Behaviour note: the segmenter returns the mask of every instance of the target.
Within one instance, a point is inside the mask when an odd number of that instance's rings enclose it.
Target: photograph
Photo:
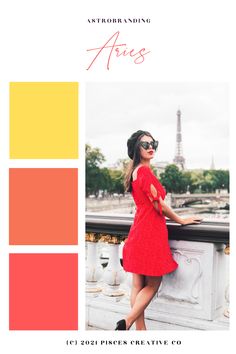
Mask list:
[[[86,330],[229,330],[229,324],[229,166],[228,85],[224,83],[159,83],[141,82],[129,83],[114,82],[110,83],[97,82],[86,84],[86,274]]]

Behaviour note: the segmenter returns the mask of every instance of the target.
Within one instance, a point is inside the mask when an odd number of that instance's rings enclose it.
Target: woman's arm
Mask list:
[[[203,220],[197,217],[182,218],[178,215],[165,203],[161,197],[159,199],[163,214],[169,218],[169,219],[174,221],[182,225],[193,224],[198,224]],[[153,203],[156,210],[158,211],[158,203],[159,202],[155,201]]]

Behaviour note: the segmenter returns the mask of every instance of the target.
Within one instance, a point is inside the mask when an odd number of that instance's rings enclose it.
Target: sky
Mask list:
[[[198,168],[209,169],[213,158],[216,169],[229,169],[229,120],[228,85],[224,83],[172,83],[134,82],[130,83],[114,82],[95,82],[86,84],[86,143],[101,150],[107,161],[102,165],[108,167],[116,163],[118,159],[128,158],[127,153],[127,139],[136,131],[140,129],[150,132],[155,139],[159,141],[159,146],[152,163],[166,161],[172,164],[175,154],[176,144],[177,110],[181,109],[182,137],[183,155],[186,161],[186,169]]]

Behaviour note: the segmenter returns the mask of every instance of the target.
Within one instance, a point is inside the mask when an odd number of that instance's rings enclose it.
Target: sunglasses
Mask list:
[[[159,142],[157,141],[153,141],[149,142],[145,141],[142,141],[138,144],[140,145],[146,150],[150,149],[148,148],[150,147],[155,150],[157,149]]]

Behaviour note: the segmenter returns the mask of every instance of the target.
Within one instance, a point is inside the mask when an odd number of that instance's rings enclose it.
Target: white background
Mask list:
[[[233,169],[232,153],[234,146],[234,129],[236,86],[235,53],[235,20],[234,1],[220,0],[194,0],[118,1],[78,1],[64,0],[17,1],[10,0],[1,2],[0,10],[0,180],[0,353],[54,353],[94,352],[100,348],[96,347],[65,346],[66,339],[156,339],[179,339],[183,342],[182,346],[152,347],[135,346],[136,351],[172,353],[197,353],[201,350],[232,353],[234,324],[232,315],[230,331],[220,332],[189,331],[185,332],[178,331],[156,331],[119,333],[115,332],[85,331],[84,260],[84,171],[85,113],[85,82],[114,81],[192,82],[223,82],[229,84],[230,94],[231,138],[231,181],[235,181],[235,169]],[[8,170],[10,166],[34,167],[79,167],[79,247],[36,247],[25,247],[13,248],[8,246]],[[80,156],[79,161],[45,161],[41,160],[9,161],[9,117],[9,81],[78,81],[80,85]],[[8,331],[8,252],[73,252],[79,250],[79,331],[66,332],[62,331]],[[134,65],[130,58],[112,58],[110,71],[106,70],[105,61],[99,61],[90,71],[85,70],[91,60],[86,49],[102,45],[116,30],[120,30],[120,40],[132,48],[138,49],[145,47],[150,49],[151,53],[147,55],[144,64]],[[96,25],[87,23],[87,18],[94,17],[136,17],[151,17],[151,24]],[[123,352],[128,346],[116,346],[102,348],[103,352]],[[231,228],[232,244],[234,243],[235,222],[232,220]],[[231,313],[235,302],[231,301]],[[231,184],[231,194],[235,185]]]

